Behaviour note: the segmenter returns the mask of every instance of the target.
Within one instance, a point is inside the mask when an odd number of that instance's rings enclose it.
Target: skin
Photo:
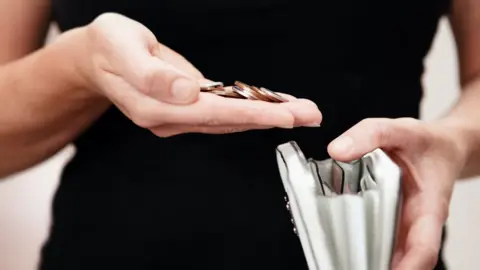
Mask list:
[[[19,0],[12,9],[11,1],[0,1],[0,57],[3,61],[0,67],[0,146],[0,178],[29,167],[49,157],[70,142],[90,125],[110,106],[115,105],[138,126],[148,129],[161,138],[189,132],[214,133],[230,133],[252,129],[279,128],[291,128],[295,126],[318,126],[323,118],[314,102],[287,96],[290,102],[279,104],[257,101],[227,99],[207,93],[200,93],[200,83],[209,82],[194,66],[174,51],[159,43],[148,29],[139,23],[118,14],[102,14],[90,24],[64,33],[53,44],[26,54],[27,51],[41,44],[39,32],[44,32],[49,12],[48,0],[40,4],[34,0]],[[31,18],[32,22],[21,22],[22,18]],[[28,44],[23,47],[14,44]],[[13,31],[9,27],[19,28]]]
[[[343,161],[351,161],[377,148],[382,148],[402,167],[404,175],[403,191],[405,198],[402,206],[401,221],[393,262],[393,269],[409,270],[432,269],[435,265],[440,247],[442,228],[448,216],[449,206],[455,181],[464,177],[470,177],[479,174],[480,154],[480,106],[480,30],[480,1],[472,0],[453,0],[450,20],[457,46],[462,90],[461,96],[454,108],[443,118],[429,123],[410,118],[392,119],[365,119],[341,135],[329,145],[329,153],[333,158]]]
[[[51,45],[41,48],[50,15],[50,0],[0,0],[0,114],[0,177],[25,169],[49,157],[70,142],[90,125],[110,106],[116,106],[137,125],[150,130],[158,136],[165,137],[187,132],[222,133],[277,127],[290,128],[297,126],[319,126],[322,116],[313,102],[292,97],[288,103],[278,104],[240,100],[229,100],[199,92],[199,83],[207,81],[199,71],[184,58],[157,41],[148,29],[136,22],[115,14],[104,14],[90,24],[64,33]],[[477,165],[480,161],[480,126],[474,119],[480,119],[480,37],[480,2],[475,0],[454,0],[450,19],[457,43],[463,92],[457,104],[447,116],[440,120],[428,123],[413,119],[365,119],[329,145],[329,153],[333,158],[344,161],[353,160],[376,148],[383,148],[402,168],[405,174],[404,185],[405,197],[393,268],[406,270],[431,269],[437,260],[442,226],[448,215],[448,207],[456,178],[478,174]]]

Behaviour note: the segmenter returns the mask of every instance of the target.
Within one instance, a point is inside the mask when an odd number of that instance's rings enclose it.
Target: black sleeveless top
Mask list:
[[[42,252],[41,270],[168,269],[307,269],[300,243],[293,231],[289,215],[284,206],[284,192],[276,165],[275,146],[294,139],[308,156],[318,159],[327,158],[326,146],[335,137],[366,117],[418,117],[422,90],[423,60],[431,45],[439,18],[449,10],[447,0],[405,0],[401,1],[367,0],[324,1],[278,0],[53,0],[53,16],[63,31],[90,23],[95,17],[105,12],[117,12],[141,22],[154,32],[158,40],[185,56],[208,78],[229,83],[238,80],[311,99],[318,105],[324,116],[322,127],[281,130],[252,131],[228,135],[187,134],[166,138],[158,138],[148,131],[136,126],[115,108],[111,108],[75,142],[77,153],[64,170],[54,201],[51,234]]]

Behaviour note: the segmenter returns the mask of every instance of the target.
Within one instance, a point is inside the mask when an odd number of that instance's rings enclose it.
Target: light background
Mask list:
[[[74,148],[70,146],[44,163],[26,171],[11,177],[0,183],[0,270],[35,270],[39,256],[39,250],[48,232],[51,198],[57,186],[60,171],[66,161],[74,152]],[[480,244],[480,214],[476,211],[480,205],[480,181],[475,180],[457,184],[451,206],[451,214],[448,222],[449,230],[446,255],[450,269],[457,270],[472,270],[480,255],[480,251],[475,251],[478,243]],[[422,104],[422,118],[428,120],[438,118],[449,108],[458,96],[458,78],[456,70],[456,56],[450,29],[446,21],[442,21],[434,45],[426,62],[427,71],[423,81],[426,88],[424,100]],[[56,34],[52,31],[51,37]]]

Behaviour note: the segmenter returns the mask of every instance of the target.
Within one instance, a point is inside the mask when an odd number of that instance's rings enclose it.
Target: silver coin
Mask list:
[[[214,82],[210,83],[206,83],[201,85],[200,86],[201,91],[211,91],[215,90],[222,89],[224,85],[222,82]]]

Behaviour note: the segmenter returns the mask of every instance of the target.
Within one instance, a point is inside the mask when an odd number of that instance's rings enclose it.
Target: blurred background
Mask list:
[[[52,195],[57,187],[60,171],[69,158],[74,154],[74,149],[71,145],[58,154],[42,164],[6,179],[0,183],[0,270],[35,270],[39,257],[39,251],[47,235],[50,221],[50,210]],[[453,198],[450,213],[446,256],[449,269],[458,270],[471,270],[472,266],[477,264],[479,253],[477,248],[480,243],[480,213],[475,212],[480,206],[480,179],[471,179],[457,184]],[[459,93],[455,47],[447,21],[442,21],[434,44],[426,63],[427,69],[424,79],[424,84],[426,89],[422,107],[422,119],[431,120],[439,117],[447,111],[455,101]],[[49,35],[49,41],[58,33],[53,25]]]

